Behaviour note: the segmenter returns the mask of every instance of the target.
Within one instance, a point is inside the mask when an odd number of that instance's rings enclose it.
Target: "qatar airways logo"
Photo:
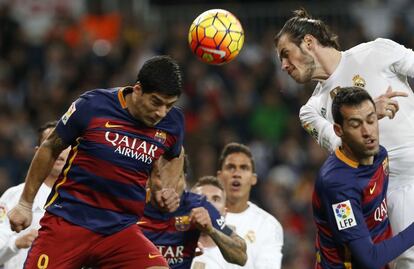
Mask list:
[[[167,261],[169,265],[174,265],[179,264],[183,262],[183,254],[184,246],[180,245],[181,246],[157,246],[160,252]]]
[[[388,216],[387,211],[387,204],[385,198],[384,198],[380,205],[375,209],[374,216],[375,221],[380,222],[384,221]]]
[[[105,140],[112,144],[116,148],[114,152],[123,155],[143,162],[150,165],[155,157],[155,153],[158,147],[148,142],[135,138],[131,138],[127,136],[112,132],[107,131],[105,134]]]

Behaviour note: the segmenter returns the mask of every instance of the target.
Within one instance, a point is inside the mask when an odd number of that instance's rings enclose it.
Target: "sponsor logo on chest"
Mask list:
[[[182,245],[178,245],[180,246],[157,246],[158,249],[163,256],[167,261],[169,265],[173,265],[182,263],[183,261],[183,256],[184,246]]]
[[[157,152],[158,148],[157,146],[146,141],[136,138],[132,138],[128,136],[119,134],[115,132],[105,131],[105,140],[115,147],[114,152],[143,162],[147,164],[151,164],[157,156]]]
[[[384,198],[379,206],[375,209],[374,213],[374,217],[375,221],[380,222],[382,222],[388,218],[387,210],[387,206],[386,199]]]

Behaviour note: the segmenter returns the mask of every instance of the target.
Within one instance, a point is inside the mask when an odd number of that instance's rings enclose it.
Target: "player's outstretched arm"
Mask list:
[[[380,268],[384,266],[400,255],[406,250],[414,245],[414,222],[404,230],[395,236],[389,239],[379,242],[381,243],[374,244],[370,237],[364,237],[350,242],[349,245],[352,254],[363,268],[370,269]]]
[[[12,230],[18,232],[25,229],[31,224],[32,218],[32,207],[34,199],[41,185],[50,172],[56,159],[57,159],[59,155],[67,146],[54,130],[53,130],[47,139],[44,141],[36,152],[29,168],[29,170],[25,180],[25,187],[18,203],[8,214],[10,225]]]
[[[203,207],[193,208],[192,210],[190,218],[191,221],[196,224],[197,228],[210,236],[219,248],[222,254],[226,261],[232,263],[237,264],[241,266],[245,265],[247,259],[246,248],[246,242],[228,227],[224,227],[223,231],[226,230],[227,232],[225,233],[215,228],[212,224],[210,216],[206,208]]]

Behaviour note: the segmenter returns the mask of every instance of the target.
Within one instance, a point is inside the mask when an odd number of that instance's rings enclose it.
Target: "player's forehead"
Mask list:
[[[205,195],[209,197],[217,196],[222,197],[224,196],[224,194],[223,190],[222,190],[216,186],[209,184],[207,184],[205,185],[200,186],[196,189],[198,189],[199,194]]]
[[[231,154],[227,155],[225,159],[224,158],[223,166],[232,165],[247,165],[251,167],[252,166],[250,157],[244,153],[242,152],[236,152],[232,153],[229,153]]]
[[[363,120],[375,114],[375,108],[371,101],[370,100],[366,100],[361,103],[361,104],[354,106],[345,105],[341,107],[341,112],[344,119],[344,120],[349,121],[359,119]]]
[[[284,52],[285,50],[289,50],[296,46],[296,45],[291,39],[289,34],[285,33],[281,35],[278,41],[276,48],[278,55],[280,58],[280,54]]]
[[[153,99],[157,101],[161,102],[165,104],[171,104],[175,103],[178,99],[178,96],[171,96],[167,95],[157,92],[150,92],[152,93],[148,93],[147,96],[148,98]]]

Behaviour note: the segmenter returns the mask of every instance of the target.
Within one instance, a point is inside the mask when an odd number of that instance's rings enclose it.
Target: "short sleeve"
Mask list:
[[[175,109],[173,118],[174,118],[175,129],[176,141],[174,145],[163,155],[167,159],[171,159],[179,156],[180,155],[183,144],[185,127],[184,126],[184,116],[180,109],[174,108]]]
[[[325,209],[327,213],[328,220],[328,224],[334,234],[333,236],[342,243],[346,243],[359,238],[370,236],[369,230],[366,225],[362,210],[361,200],[361,194],[357,187],[351,183],[355,181],[352,174],[348,174],[348,177],[341,176],[342,178],[335,180],[335,183],[326,184],[321,191],[323,192],[323,201]]]
[[[71,145],[75,142],[77,138],[81,136],[87,127],[92,116],[91,111],[92,113],[90,98],[84,95],[78,99],[74,102],[71,105],[65,114],[61,118],[58,123],[56,127],[56,131],[66,144]]]
[[[214,228],[220,231],[229,236],[234,232],[229,228],[229,227],[225,225],[225,219],[219,212],[211,203],[204,199],[203,198],[203,202],[202,206],[207,209],[208,212],[210,216],[211,221]]]

